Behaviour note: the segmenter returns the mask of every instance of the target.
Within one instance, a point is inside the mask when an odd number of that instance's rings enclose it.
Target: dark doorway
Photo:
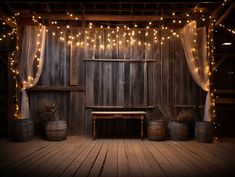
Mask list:
[[[8,120],[7,122],[8,114],[8,83],[7,85],[8,80],[7,63],[7,52],[0,52],[0,88],[0,136],[7,136]]]

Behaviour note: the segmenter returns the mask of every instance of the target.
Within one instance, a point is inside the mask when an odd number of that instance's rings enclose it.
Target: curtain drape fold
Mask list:
[[[204,121],[211,121],[210,112],[210,103],[209,82],[209,67],[207,57],[207,36],[206,29],[205,27],[201,28],[196,28],[197,25],[195,21],[193,21],[185,26],[180,32],[180,35],[185,54],[188,67],[191,74],[196,83],[205,91],[207,92],[207,95],[205,103],[204,114]]]
[[[42,71],[44,60],[45,43],[46,27],[44,26],[25,26],[22,41],[22,48],[21,52],[19,65],[20,75],[20,82],[22,83],[21,98],[21,102],[20,117],[21,119],[25,119],[30,118],[29,105],[29,101],[27,93],[27,89],[28,89],[36,85],[40,77]]]

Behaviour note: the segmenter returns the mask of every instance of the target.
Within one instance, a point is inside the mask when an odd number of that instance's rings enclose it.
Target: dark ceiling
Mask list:
[[[186,24],[186,20],[197,20],[201,25],[205,25],[209,24],[209,17],[211,16],[219,20],[225,25],[231,27],[235,27],[234,8],[234,3],[232,0],[196,1],[175,1],[171,0],[165,1],[147,2],[141,1],[126,1],[120,2],[116,1],[98,1],[94,2],[86,1],[85,2],[79,1],[37,1],[16,1],[7,0],[9,1],[0,2],[0,15],[2,18],[7,16],[11,17],[18,14],[16,18],[19,23],[24,24],[32,23],[32,15],[39,21],[47,25],[51,25],[53,21],[61,25],[69,24],[77,26],[87,24],[83,22],[90,22],[103,24],[132,23],[144,24],[145,23],[151,21],[157,25],[162,24],[173,27],[180,27]]]

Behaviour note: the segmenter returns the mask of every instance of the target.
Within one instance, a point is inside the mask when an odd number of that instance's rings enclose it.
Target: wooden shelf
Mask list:
[[[157,60],[155,59],[83,59],[83,61],[87,61],[100,62],[154,62]]]
[[[58,92],[62,91],[63,92],[70,91],[81,92],[85,91],[85,87],[83,86],[36,86],[28,90],[31,91],[54,91]]]
[[[235,90],[214,90],[213,94],[214,93],[221,93],[230,94],[234,94],[235,92]]]
[[[235,58],[235,53],[215,53],[214,56],[218,58],[219,57],[233,58]]]
[[[153,109],[156,107],[154,106],[145,106],[141,107],[129,106],[87,106],[84,108],[89,109],[110,109],[114,110],[123,109],[129,110],[128,109],[130,110],[131,109]]]
[[[235,104],[235,98],[219,98],[215,100],[215,103],[218,104]]]
[[[197,107],[201,109],[202,108],[204,108],[204,105],[174,105],[175,108],[196,108]]]
[[[195,105],[174,105],[174,107],[179,108],[192,108],[197,106]]]

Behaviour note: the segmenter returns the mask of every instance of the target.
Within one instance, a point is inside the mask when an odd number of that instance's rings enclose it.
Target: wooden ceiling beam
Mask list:
[[[129,11],[131,12],[133,10],[133,11],[144,12],[142,11],[147,12],[151,12],[160,11],[163,9],[157,8],[159,9],[155,8],[134,8],[130,9],[132,8],[109,8],[109,11],[115,11],[113,12],[120,11]],[[177,12],[186,12],[193,11],[193,8],[175,8],[174,11]],[[92,11],[96,12],[103,11],[107,11],[107,9],[103,8],[97,8],[95,9],[89,8],[84,9],[87,11]],[[197,10],[199,11],[206,12],[210,10],[210,9],[202,7],[198,7]],[[170,9],[164,9],[164,12],[172,12],[172,9],[168,8]],[[72,11],[77,9],[69,9],[72,10]],[[53,9],[56,10],[58,9]]]
[[[47,4],[49,3],[45,4],[45,8],[46,12],[51,13],[51,10],[49,4]]]
[[[79,4],[81,8],[81,17],[80,17],[82,21],[82,27],[85,28],[85,12],[83,2],[79,2],[81,3]],[[78,17],[77,16],[77,18],[78,18]]]
[[[216,21],[215,26],[219,26],[218,25],[223,23],[228,16],[235,11],[235,2],[233,2],[231,6],[224,12],[226,13],[222,13],[224,14]]]
[[[221,5],[217,7],[211,14],[212,19],[214,20],[215,18],[215,20],[218,19],[225,7],[222,5]]]
[[[92,4],[94,3],[99,4],[103,5],[101,4],[106,4],[115,5],[120,3],[126,5],[135,4],[139,5],[137,4],[150,4],[148,5],[157,4],[176,4],[174,5],[181,4],[186,4],[186,5],[202,3],[203,4],[220,4],[221,2],[221,0],[215,0],[209,1],[211,0],[203,1],[193,0],[195,1],[177,1],[179,2],[175,1],[115,1],[117,2],[113,1],[109,1],[97,2],[91,2],[87,1],[83,3],[86,4]],[[76,3],[75,1],[74,3]]]
[[[55,20],[76,20],[95,21],[161,21],[161,17],[163,17],[159,15],[92,15],[86,14],[85,13],[84,18],[82,14],[70,16],[66,14],[37,14],[38,17],[39,15],[42,19]],[[176,19],[189,19],[191,18],[181,15],[183,16],[166,16],[162,15],[165,20]],[[33,14],[32,15],[26,14],[28,15],[21,15],[20,18],[31,18]]]
[[[199,3],[208,4],[221,4],[221,0],[202,0],[200,1],[196,0],[193,0],[189,1],[156,1],[158,2],[151,1],[115,1],[117,2],[113,1],[93,1],[94,2],[90,1],[91,2],[87,1],[83,3],[86,4],[95,4],[93,3],[100,4],[120,4],[118,3],[125,4],[145,4],[143,3],[150,4],[185,4],[195,4]],[[7,0],[3,2],[19,4],[26,3],[24,4],[31,3],[38,3],[42,4],[53,3],[62,4],[66,3],[77,4],[81,3],[78,1],[58,1],[42,1],[36,0],[26,1],[8,0]]]

